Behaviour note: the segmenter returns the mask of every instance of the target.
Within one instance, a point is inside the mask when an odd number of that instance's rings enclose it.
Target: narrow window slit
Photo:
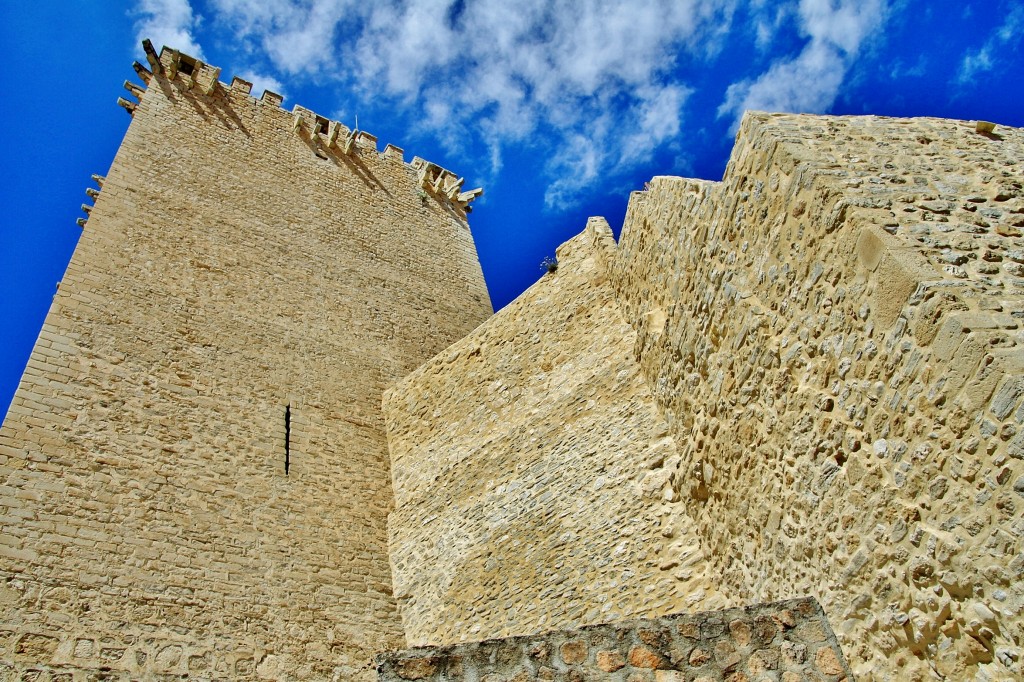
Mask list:
[[[289,472],[290,462],[290,436],[291,424],[290,426],[291,416],[290,403],[286,406],[285,415],[285,451],[284,470],[287,476]]]

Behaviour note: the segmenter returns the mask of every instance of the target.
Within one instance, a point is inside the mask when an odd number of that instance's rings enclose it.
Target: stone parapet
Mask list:
[[[513,682],[602,680],[609,682],[666,682],[769,679],[790,682],[813,679],[828,682],[854,679],[821,608],[814,599],[806,598],[749,607],[588,626],[583,628],[442,647],[425,647],[377,656],[378,682],[404,682],[415,679],[430,682]]]

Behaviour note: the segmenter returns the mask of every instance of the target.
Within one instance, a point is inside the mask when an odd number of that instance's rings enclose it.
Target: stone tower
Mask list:
[[[372,653],[404,642],[387,566],[386,516],[392,505],[388,453],[380,404],[383,389],[474,328],[492,312],[466,219],[467,205],[479,192],[463,192],[455,176],[418,158],[405,164],[402,149],[389,145],[379,153],[375,138],[298,107],[286,112],[271,91],[255,100],[246,81],[218,82],[219,70],[166,47],[159,57],[148,44],[149,68],[135,66],[146,87],[125,84],[140,102],[120,101],[134,117],[97,197],[0,434],[0,657],[3,675],[46,669],[54,679],[143,678],[170,676],[293,679],[374,679],[367,665]]]

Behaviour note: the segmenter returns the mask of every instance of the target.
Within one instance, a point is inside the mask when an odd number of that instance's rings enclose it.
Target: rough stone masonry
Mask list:
[[[831,682],[849,679],[851,674],[820,606],[811,598],[764,605],[616,623],[466,644],[415,649],[376,657],[380,682],[479,680],[510,682],[601,680],[607,682],[710,682],[714,680],[777,680],[793,682],[810,679]]]
[[[618,245],[600,218],[559,250],[559,267],[470,335],[419,368],[384,394],[396,503],[388,526],[393,578],[410,644],[451,643],[809,595],[819,599],[860,679],[1019,679],[1024,673],[1024,551],[1024,241],[1024,131],[937,119],[839,118],[748,113],[743,120],[726,174],[720,183],[659,176],[632,196]]]

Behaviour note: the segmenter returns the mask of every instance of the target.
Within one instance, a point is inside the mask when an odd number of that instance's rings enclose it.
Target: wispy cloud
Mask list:
[[[867,37],[884,23],[888,12],[887,0],[801,0],[798,13],[801,33],[810,39],[798,56],[775,61],[766,72],[755,79],[748,79],[730,85],[718,112],[720,116],[734,116],[734,127],[744,111],[750,109],[777,111],[821,113],[835,101],[847,70]]]
[[[721,48],[738,0],[627,2],[599,0],[577,3],[551,3],[544,0],[481,0],[471,3],[429,0],[365,3],[348,0],[312,0],[301,4],[279,0],[211,0],[216,18],[265,54],[283,74],[340,80],[359,90],[364,98],[385,96],[420,112],[419,120],[442,140],[464,141],[467,133],[486,142],[494,174],[500,168],[503,146],[531,139],[540,132],[555,142],[542,165],[553,178],[570,170],[572,180],[551,185],[548,205],[564,204],[605,176],[624,172],[648,159],[658,147],[678,134],[689,88],[673,74],[681,54],[703,59]]]
[[[224,22],[241,38],[253,40],[283,74],[316,73],[336,66],[336,51],[334,41],[337,30],[351,18],[358,19],[365,11],[353,0],[316,0],[301,2],[286,0],[212,0],[211,7]],[[351,36],[340,35],[343,42]]]
[[[1005,47],[1019,43],[1024,32],[1024,7],[1017,6],[1010,11],[1003,22],[986,41],[982,47],[976,50],[969,50],[963,57],[957,75],[956,82],[961,85],[969,83],[982,73],[992,70],[996,65],[998,52]]]
[[[202,50],[192,33],[198,24],[188,0],[139,0],[136,7],[137,19],[136,23],[137,45],[145,38],[151,39],[158,50],[164,45],[171,46],[195,57],[202,57]]]
[[[769,48],[774,41],[780,28],[791,19],[796,10],[794,3],[784,2],[777,4],[769,3],[765,0],[751,0],[750,9],[752,14],[750,23],[755,33],[755,43],[758,49],[763,51]]]
[[[902,80],[912,78],[920,78],[927,72],[928,64],[928,59],[926,55],[920,54],[911,66],[900,59],[895,60],[891,69],[889,75],[892,80]]]

